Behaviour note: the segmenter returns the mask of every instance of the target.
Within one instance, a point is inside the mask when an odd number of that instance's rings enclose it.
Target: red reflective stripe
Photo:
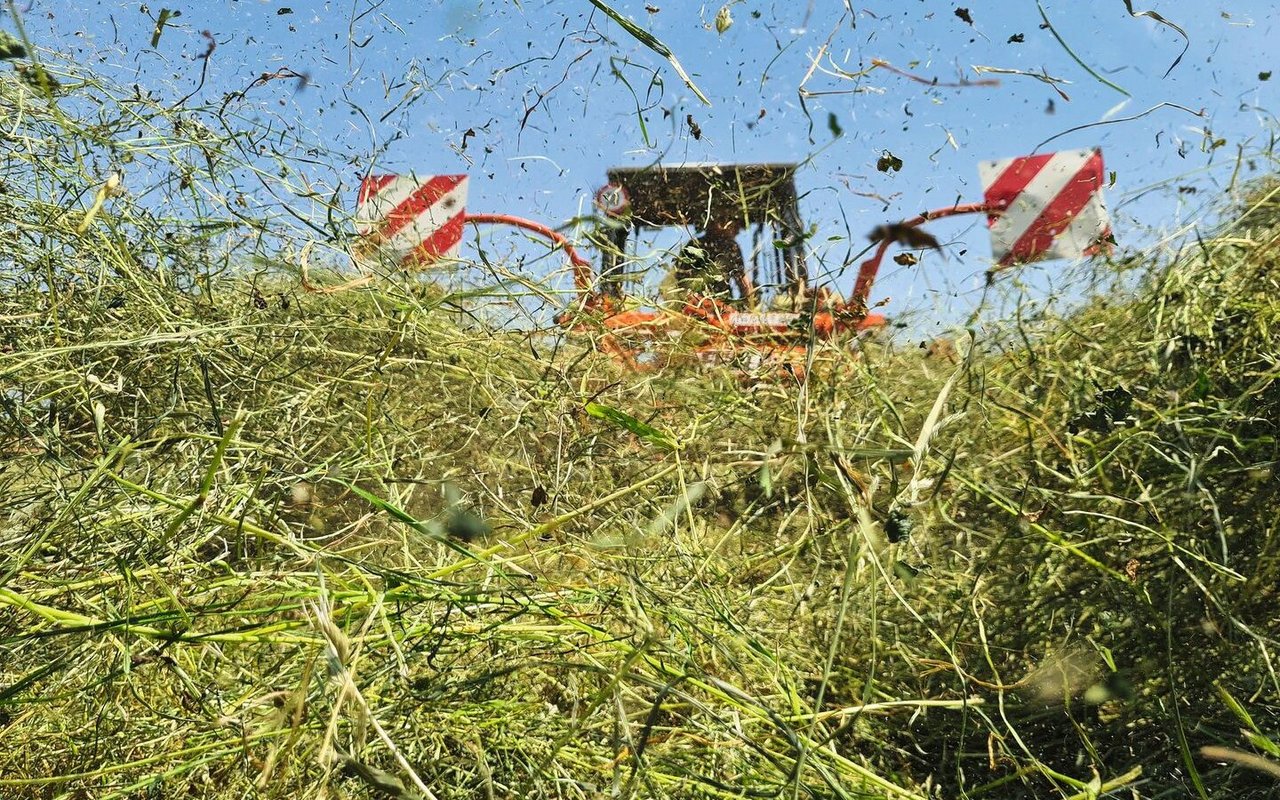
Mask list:
[[[416,246],[405,256],[404,263],[427,264],[438,260],[441,255],[460,243],[462,236],[465,220],[465,213],[460,213],[448,220],[433,233]]]
[[[370,198],[378,193],[390,183],[395,180],[397,176],[393,175],[369,175],[362,182],[358,198],[358,204],[365,204]]]
[[[1102,176],[1101,152],[1096,150],[1067,184],[1023,233],[999,263],[1003,266],[1031,261],[1049,249],[1055,239],[1093,198],[1100,189]]]
[[[1026,187],[1056,154],[1049,153],[1014,159],[995,179],[984,191],[984,201],[990,204],[998,204],[1002,207],[1007,207]],[[989,214],[988,219],[989,226],[998,218],[998,214]]]
[[[385,239],[390,239],[400,230],[411,223],[446,194],[455,188],[466,179],[466,175],[440,175],[433,178],[420,186],[409,198],[392,210],[379,230],[379,235]]]

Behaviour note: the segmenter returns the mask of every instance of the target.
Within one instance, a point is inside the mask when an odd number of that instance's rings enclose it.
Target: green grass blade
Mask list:
[[[591,401],[586,404],[585,409],[590,416],[607,421],[634,434],[639,438],[663,449],[673,451],[679,449],[679,445],[672,436],[649,425],[620,410]]]
[[[1050,22],[1041,3],[1037,0],[1037,5],[1043,20],[1044,25],[1074,61],[1080,66],[1091,76],[1101,83],[1119,92],[1127,97],[1132,97],[1131,93],[1102,76],[1082,60],[1070,47]]]
[[[711,102],[692,80],[672,51],[661,41],[609,6],[599,0],[591,0],[592,4],[612,19],[629,34],[642,44],[668,60],[678,75],[700,101],[711,107]]]

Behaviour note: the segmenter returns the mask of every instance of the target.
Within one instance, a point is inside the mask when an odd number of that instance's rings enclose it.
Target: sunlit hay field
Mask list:
[[[1137,293],[1063,317],[1007,324],[936,357],[874,341],[806,381],[707,369],[630,375],[580,341],[488,330],[457,311],[462,299],[400,276],[334,295],[302,292],[291,252],[315,230],[235,193],[246,170],[228,135],[252,124],[211,108],[174,112],[89,81],[53,103],[46,88],[4,77],[0,106],[25,143],[6,161],[0,335],[0,796],[52,798],[1100,797],[1263,796],[1276,791],[1280,760],[1278,386],[1280,188],[1263,182],[1194,247],[1145,262]],[[54,201],[54,186],[76,187],[82,202]],[[122,195],[106,184],[115,164],[127,174]]]

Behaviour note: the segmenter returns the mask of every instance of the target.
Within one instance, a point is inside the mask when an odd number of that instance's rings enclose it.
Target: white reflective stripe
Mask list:
[[[732,325],[744,327],[783,327],[788,326],[798,318],[799,314],[778,312],[752,313],[747,312],[741,313],[735,312],[727,316],[728,322]]]
[[[1006,255],[1045,209],[1073,180],[1095,151],[1090,150],[1060,151],[1044,166],[991,225],[991,235],[994,259],[998,261]],[[984,189],[1018,159],[1012,159],[1007,162],[1000,162],[992,176],[983,175]]]
[[[394,251],[407,253],[438,230],[446,222],[464,211],[467,197],[468,181],[464,180],[452,190],[439,198],[436,202],[398,232],[388,241],[386,246]],[[452,249],[458,248],[456,243]]]
[[[355,217],[355,224],[359,233],[366,234],[378,230],[386,219],[393,214],[398,207],[410,200],[419,189],[438,176],[428,175],[421,178],[412,175],[396,177],[358,206]],[[462,183],[466,183],[465,177]]]
[[[405,199],[410,195],[413,187],[408,185],[408,179],[401,177],[396,177],[379,191],[371,195],[357,207],[355,218],[356,223],[361,233],[367,233],[375,230],[382,221],[391,213],[398,204],[395,200],[396,194],[403,194]],[[404,192],[405,187],[409,187],[409,193]]]
[[[1057,237],[1046,255],[1047,258],[1078,258],[1086,255],[1086,250],[1097,241],[1100,235],[1107,229],[1109,224],[1104,202],[1099,191],[1092,196],[1087,204],[1071,221],[1067,228]]]
[[[398,176],[369,198],[358,213],[359,217],[371,220],[379,220],[384,219],[397,207],[406,201],[424,184],[430,181],[434,176],[425,176],[421,179],[412,175]],[[364,208],[368,208],[368,214],[364,213]]]
[[[358,232],[363,235],[372,232],[385,216],[376,194],[357,206],[354,221]]]

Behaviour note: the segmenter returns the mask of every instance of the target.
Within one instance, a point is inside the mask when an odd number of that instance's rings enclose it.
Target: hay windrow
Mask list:
[[[1007,325],[937,357],[873,342],[799,384],[718,370],[629,375],[581,341],[491,328],[463,312],[465,298],[400,274],[339,295],[301,292],[294,253],[321,234],[269,205],[236,202],[238,181],[262,164],[232,147],[238,123],[225,107],[174,112],[80,76],[86,85],[58,106],[16,79],[0,82],[0,103],[23,143],[4,164],[5,247],[0,282],[0,795],[18,797],[896,797],[1085,797],[1122,788],[1140,797],[1275,791],[1270,775],[1199,754],[1203,746],[1280,756],[1275,650],[1280,624],[1276,241],[1280,235],[1280,193],[1264,181],[1213,234],[1148,264],[1134,293],[1060,317]],[[83,225],[98,188],[118,165],[131,188]],[[52,202],[53,183],[83,188],[81,202]],[[165,131],[165,139],[132,136],[140,124]],[[643,422],[649,440],[610,419]],[[626,415],[587,414],[588,402]]]

